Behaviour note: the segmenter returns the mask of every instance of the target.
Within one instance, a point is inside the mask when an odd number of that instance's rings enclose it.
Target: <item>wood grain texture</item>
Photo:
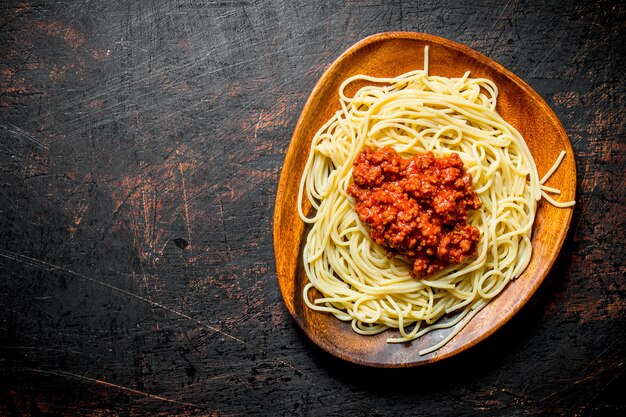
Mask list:
[[[399,333],[388,331],[368,338],[353,332],[351,323],[339,321],[332,315],[311,310],[305,305],[303,291],[309,281],[305,274],[301,254],[308,232],[298,214],[298,197],[300,180],[309,155],[311,142],[316,132],[341,108],[338,91],[343,81],[359,73],[387,79],[424,67],[424,47],[429,46],[429,74],[459,79],[469,70],[474,78],[486,78],[495,82],[498,88],[498,104],[496,109],[503,118],[521,133],[532,154],[541,179],[548,171],[563,150],[568,154],[548,183],[561,191],[560,201],[575,200],[576,176],[573,152],[566,133],[550,107],[524,82],[497,63],[467,47],[440,37],[415,32],[387,32],[368,37],[349,48],[324,73],[314,88],[300,116],[285,158],[276,196],[274,220],[274,247],[278,280],[287,308],[310,339],[331,354],[357,364],[380,367],[407,367],[435,362],[461,352],[486,338],[508,321],[532,296],[551,268],[565,239],[572,215],[573,208],[559,209],[543,201],[539,201],[532,234],[533,256],[524,273],[516,280],[507,285],[505,290],[465,326],[463,330],[441,349],[426,355],[418,355],[420,351],[436,344],[450,333],[451,329],[435,330],[409,343],[391,344],[386,342],[388,337],[400,337]]]
[[[624,156],[626,84],[626,7],[620,2],[491,0],[485,3],[444,1],[213,1],[205,0],[75,1],[7,0],[0,3],[0,400],[0,415],[365,415],[472,415],[483,412],[495,416],[624,414],[626,317]],[[396,30],[426,32],[465,44],[499,63],[527,82],[555,111],[571,140],[577,166],[577,202],[569,233],[557,262],[534,296],[516,316],[486,341],[452,358],[417,369],[375,370],[336,360],[310,342],[289,315],[279,291],[273,257],[272,216],[280,170],[299,115],[316,81],[341,52],[370,34]]]

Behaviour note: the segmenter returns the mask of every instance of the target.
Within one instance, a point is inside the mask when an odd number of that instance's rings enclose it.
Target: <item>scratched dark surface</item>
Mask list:
[[[617,2],[553,2],[495,1],[473,6],[453,1],[397,2],[361,1],[83,1],[2,1],[0,11],[0,415],[292,415],[296,416],[471,415],[482,412],[497,416],[556,415],[626,415],[625,199],[626,6]],[[274,198],[282,162],[299,113],[321,73],[343,50],[367,35],[388,30],[422,31],[464,43],[504,65],[530,84],[553,107],[569,135],[576,154],[578,178],[577,204],[568,239],[554,268],[530,303],[500,331],[469,351],[438,364],[408,370],[377,370],[354,366],[328,356],[305,338],[283,306],[275,275],[272,230]]]

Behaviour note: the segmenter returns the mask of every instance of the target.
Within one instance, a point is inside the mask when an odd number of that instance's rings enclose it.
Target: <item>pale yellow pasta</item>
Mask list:
[[[303,254],[304,266],[309,282],[304,289],[304,300],[310,308],[334,314],[338,319],[351,322],[355,332],[365,335],[376,334],[390,328],[399,329],[399,336],[389,338],[388,342],[402,342],[415,339],[434,329],[454,328],[441,342],[420,352],[424,355],[443,346],[483,307],[524,271],[532,256],[531,235],[537,202],[544,195],[554,206],[569,206],[575,202],[557,203],[545,193],[558,191],[541,185],[557,168],[563,155],[541,181],[531,154],[521,135],[496,112],[498,89],[492,81],[482,78],[470,78],[469,72],[459,79],[428,75],[426,50],[425,69],[413,71],[394,78],[380,78],[358,75],[345,80],[338,91],[342,107],[315,135],[300,186],[298,207],[301,218],[311,224]],[[347,193],[355,158],[364,147],[381,148],[389,145],[405,157],[429,151],[441,156],[457,152],[473,179],[473,187],[482,202],[482,208],[468,212],[468,223],[479,229],[481,237],[476,254],[461,264],[453,265],[425,279],[416,279],[409,274],[410,263],[399,256],[387,257],[385,250],[370,239],[367,227],[361,223],[354,209],[354,200]],[[369,82],[352,97],[345,95],[347,85],[357,80]],[[302,209],[304,197],[308,199],[313,208],[311,217],[306,216]],[[324,296],[314,300],[310,291],[314,287]]]

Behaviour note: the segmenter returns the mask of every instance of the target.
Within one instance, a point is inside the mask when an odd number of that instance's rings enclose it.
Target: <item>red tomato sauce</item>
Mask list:
[[[378,150],[366,149],[359,153],[354,163],[353,180],[347,191],[356,201],[355,209],[361,221],[369,225],[370,234],[374,241],[386,249],[388,256],[401,255],[413,262],[411,274],[416,277],[426,277],[452,264],[457,264],[475,253],[480,236],[479,230],[467,224],[467,209],[478,209],[481,205],[479,198],[472,188],[472,176],[465,171],[461,160],[457,154],[437,158],[430,152],[406,159],[397,154],[393,148],[386,147]]]

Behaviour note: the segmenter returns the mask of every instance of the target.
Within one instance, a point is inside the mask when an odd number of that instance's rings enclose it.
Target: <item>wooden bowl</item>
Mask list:
[[[338,89],[342,81],[355,74],[365,74],[378,77],[390,77],[423,67],[424,46],[429,45],[429,74],[450,77],[460,77],[469,69],[472,77],[485,77],[495,82],[499,89],[497,111],[522,134],[535,160],[541,178],[556,160],[562,149],[568,154],[547,184],[562,190],[559,201],[569,201],[575,198],[576,171],[573,152],[566,133],[553,111],[525,82],[500,65],[470,48],[443,38],[419,33],[391,32],[370,36],[345,51],[325,72],[313,90],[301,114],[287,152],[277,191],[274,219],[274,239],[277,276],[286,306],[298,324],[312,341],[331,354],[354,363],[377,367],[409,367],[437,361],[458,353],[476,344],[493,333],[511,318],[530,298],[544,279],[554,262],[566,236],[573,210],[557,208],[542,200],[538,204],[532,240],[533,248],[532,260],[522,275],[512,282],[459,333],[447,345],[432,353],[420,356],[419,351],[440,341],[451,329],[433,331],[414,341],[402,344],[388,344],[385,339],[399,332],[390,329],[376,336],[362,336],[353,332],[349,323],[342,322],[331,315],[311,310],[304,304],[302,290],[307,281],[302,262],[302,243],[306,238],[304,224],[297,215],[297,193],[312,138],[318,130],[339,108]]]

